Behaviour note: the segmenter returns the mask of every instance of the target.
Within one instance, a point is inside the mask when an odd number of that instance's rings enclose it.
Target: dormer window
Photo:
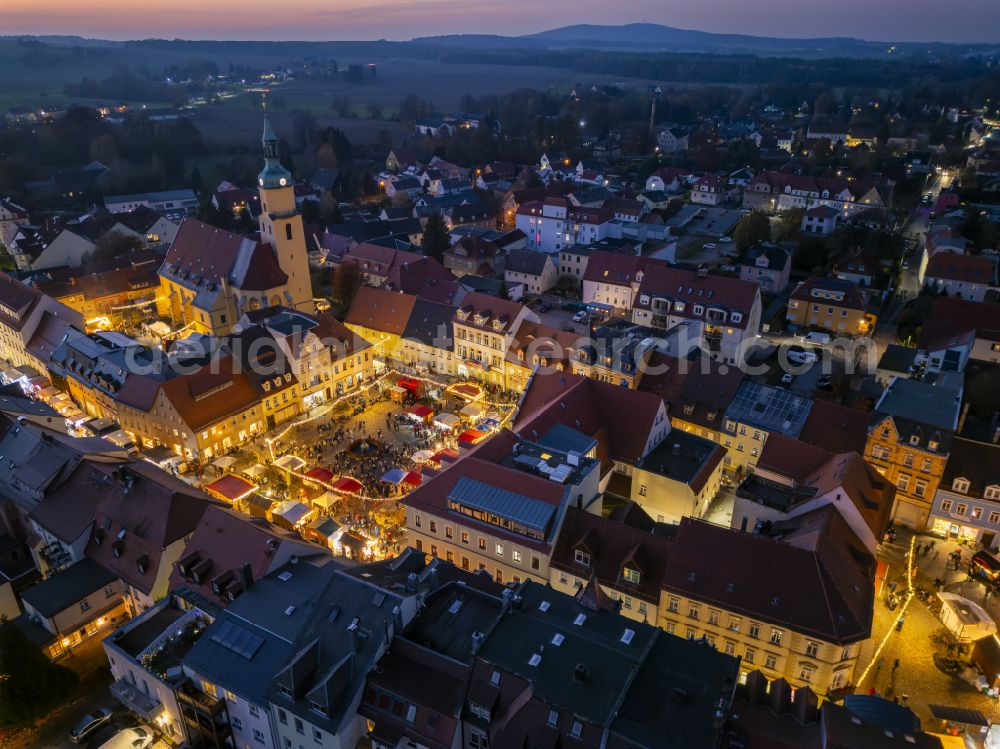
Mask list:
[[[693,314],[696,316],[700,316],[704,313],[704,309],[703,305],[697,304],[693,308]]]
[[[502,324],[500,320],[494,320],[493,322],[493,326],[494,330],[499,331],[501,330],[502,326]]]
[[[964,478],[954,478],[952,486],[952,490],[963,494],[968,492],[970,486],[970,482]]]
[[[675,301],[674,306],[675,311],[679,312],[683,312],[686,308],[686,304],[681,301]]]
[[[740,323],[742,320],[742,313],[737,312],[733,312],[731,315],[731,321],[734,323]]]
[[[641,574],[639,570],[627,567],[624,567],[622,573],[623,578],[631,583],[638,584],[641,579]]]
[[[909,440],[910,444],[913,445],[919,445],[920,439],[919,435],[912,435]]]
[[[1000,485],[991,485],[984,490],[984,498],[994,500],[1000,499]]]
[[[585,566],[589,567],[591,563],[591,555],[587,552],[580,549],[576,549],[574,553],[574,559],[575,563]]]
[[[938,449],[939,445],[938,441],[932,439],[928,443],[928,449],[934,451]]]

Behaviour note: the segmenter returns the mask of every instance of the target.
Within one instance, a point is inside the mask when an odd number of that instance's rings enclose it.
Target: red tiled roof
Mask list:
[[[835,507],[827,506],[781,525],[786,531],[781,541],[737,531],[691,518],[683,518],[678,528],[663,587],[669,591],[833,643],[846,644],[866,639],[871,632],[875,562]],[[768,570],[781,570],[781,574],[768,574]]]
[[[964,255],[953,253],[937,253],[931,257],[925,275],[929,278],[987,285],[992,284],[995,276],[995,269],[993,264],[988,258],[980,256]]]
[[[219,284],[224,280],[238,288],[249,290],[267,290],[287,284],[287,276],[281,269],[270,245],[220,229],[188,217],[181,224],[168,250],[160,274],[189,279],[199,276],[206,282],[211,281]]]
[[[636,273],[644,267],[645,263],[643,258],[633,255],[598,250],[592,253],[588,261],[583,280],[602,283],[629,286],[633,281]]]
[[[602,464],[602,472],[607,471],[613,458],[635,464],[645,455],[649,438],[654,428],[656,416],[663,401],[653,394],[628,389],[582,376],[557,372],[547,373],[537,372],[532,377],[522,398],[513,429],[520,437],[535,442],[557,424],[563,424],[598,441],[598,455]]]
[[[351,324],[389,334],[402,335],[412,312],[416,300],[416,296],[363,286],[358,291],[345,318],[345,324]]]
[[[169,587],[171,591],[184,586],[215,602],[228,603],[228,597],[213,592],[212,581],[221,577],[239,581],[239,569],[244,563],[249,564],[252,579],[256,580],[266,575],[275,561],[287,559],[291,554],[283,549],[289,544],[300,557],[309,551],[308,545],[298,536],[272,525],[262,518],[249,518],[222,506],[212,506],[205,510],[178,560],[192,564],[209,562],[206,571],[198,582],[190,574],[185,577],[176,563],[170,575]]]
[[[93,534],[85,553],[141,592],[150,594],[158,577],[161,556],[166,548],[194,531],[207,509],[220,503],[182,481],[142,461],[127,464],[127,474],[122,477],[122,468],[118,467],[119,477],[112,474],[115,466],[107,465],[104,470],[111,480],[109,486],[98,500]],[[125,486],[129,480],[131,484],[126,492]]]
[[[707,275],[672,267],[661,261],[647,260],[642,267],[643,275],[635,302],[635,307],[650,307],[653,297],[665,297],[673,301],[686,302],[684,313],[679,313],[673,308],[671,315],[680,314],[687,318],[700,319],[694,312],[694,304],[702,304],[705,308],[718,307],[743,313],[741,321],[737,323],[731,321],[726,324],[738,328],[743,328],[750,322],[750,314],[755,302],[760,296],[760,288],[758,283],[725,276]],[[644,305],[641,298],[646,294],[651,300]]]
[[[478,314],[486,318],[487,324],[491,324],[494,320],[499,320],[503,323],[502,330],[506,331],[509,327],[525,308],[522,304],[477,292],[467,292],[462,298],[459,311],[468,314],[468,319],[463,321],[457,318],[458,322],[465,325],[474,324],[473,317]]]
[[[229,501],[234,502],[245,496],[257,488],[255,484],[239,476],[232,474],[227,474],[204,486],[205,490],[210,494]]]

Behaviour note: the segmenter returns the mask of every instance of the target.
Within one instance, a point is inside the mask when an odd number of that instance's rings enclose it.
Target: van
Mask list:
[[[804,340],[813,344],[824,345],[828,344],[831,340],[831,336],[827,333],[814,331],[808,333],[804,336]]]
[[[150,728],[142,726],[122,730],[98,748],[101,749],[148,749],[154,742],[154,737]]]

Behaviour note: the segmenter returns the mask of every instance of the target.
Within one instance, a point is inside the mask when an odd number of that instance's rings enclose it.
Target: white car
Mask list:
[[[572,318],[574,322],[581,323],[589,321],[589,316],[587,312],[583,311],[579,311]]]
[[[123,729],[102,745],[99,749],[148,749],[153,744],[155,740],[151,729],[145,726]]]
[[[807,364],[816,362],[819,359],[815,352],[794,347],[787,350],[787,357],[788,361],[797,364]]]
[[[791,384],[795,376],[790,373],[785,373],[781,379],[782,384]]]
[[[806,334],[803,340],[814,344],[825,345],[831,342],[831,338],[830,334],[816,331],[813,331]]]
[[[726,244],[730,243],[734,240],[731,237],[727,236],[722,236],[719,241]]]
[[[708,250],[713,250],[717,249],[717,245],[714,243],[709,242],[703,245],[703,249]]]

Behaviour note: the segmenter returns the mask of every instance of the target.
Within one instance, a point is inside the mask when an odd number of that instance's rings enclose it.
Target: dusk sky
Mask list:
[[[944,5],[938,0],[843,0],[833,3],[810,0],[616,0],[541,1],[535,0],[216,0],[143,0],[1,0],[0,5],[0,34],[67,34],[116,39],[152,38],[322,40],[373,39],[407,39],[417,36],[451,33],[526,34],[575,23],[618,24],[630,22],[651,22],[684,28],[768,36],[851,36],[874,40],[999,42],[1000,0],[962,0]]]

